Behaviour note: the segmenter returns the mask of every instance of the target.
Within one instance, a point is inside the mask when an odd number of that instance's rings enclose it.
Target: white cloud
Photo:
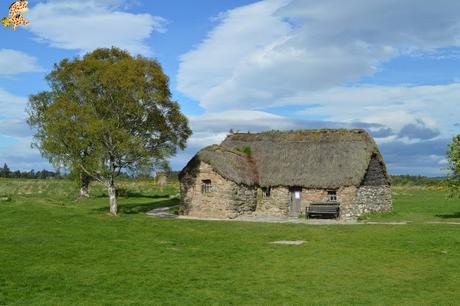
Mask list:
[[[9,119],[5,120],[0,120],[0,135],[3,135],[16,138],[30,137],[32,135],[32,131],[28,125],[25,119]]]
[[[31,143],[32,139],[29,137],[27,138],[19,138],[17,143],[9,146],[5,148],[0,148],[0,161],[1,165],[6,162],[11,170],[15,170],[28,171],[32,169],[38,170],[45,169],[52,170],[53,168],[46,159],[42,158],[38,150],[31,148]]]
[[[273,129],[281,130],[302,129],[333,128],[365,128],[376,138],[391,174],[408,174],[436,176],[445,174],[445,165],[443,157],[450,139],[437,137],[433,139],[410,139],[405,135],[402,139],[396,132],[381,124],[358,122],[313,121],[294,119],[259,111],[239,111],[233,110],[231,111],[208,113],[203,115],[190,117],[190,123],[194,133],[188,142],[188,147],[171,160],[173,169],[181,169],[193,156],[196,152],[208,145],[221,143],[231,129],[242,132],[250,131],[255,132]],[[423,134],[427,128],[424,124],[418,123]]]
[[[266,0],[231,10],[222,15],[220,22],[199,46],[182,56],[178,76],[178,89],[184,94],[197,100],[208,111],[227,109],[262,109],[275,103],[285,105],[290,103],[295,96],[303,103],[317,103],[305,99],[305,95],[359,81],[362,77],[372,75],[388,60],[402,53],[407,54],[459,45],[460,23],[460,2],[454,1],[433,2],[380,0],[371,1],[363,0],[351,1],[333,0],[317,1],[311,0]]]
[[[29,72],[38,72],[43,70],[38,64],[36,58],[25,53],[20,51],[9,49],[0,49],[0,75],[9,76]]]
[[[85,0],[81,1],[61,0],[51,0],[35,5],[28,14],[30,21],[29,30],[35,34],[38,40],[57,48],[77,50],[81,52],[87,52],[99,47],[107,47],[116,46],[127,50],[134,54],[151,55],[151,51],[146,41],[154,31],[161,32],[165,31],[163,18],[146,14],[135,14],[122,11],[125,1],[105,1]]]
[[[246,131],[270,130],[273,129],[291,129],[293,126],[292,122],[288,122],[285,117],[259,111],[241,111],[235,110],[233,111],[227,111],[223,112],[209,113],[199,116],[194,116],[190,117],[190,123],[193,129],[199,131],[227,132],[231,129],[235,130]]]
[[[198,48],[182,56],[178,77],[178,88],[190,96],[202,101],[208,89],[212,90],[219,84],[223,85],[231,81],[231,77],[239,64],[243,67],[245,56],[253,54],[256,50],[272,44],[289,34],[290,26],[272,15],[280,6],[285,5],[288,1],[278,1],[261,2],[232,10],[220,16],[221,24],[213,30]]]
[[[24,119],[26,115],[25,110],[28,100],[27,98],[23,97],[16,96],[8,92],[1,88],[0,89],[0,119]]]
[[[331,120],[348,122],[357,121],[383,124],[398,132],[410,123],[432,129],[439,129],[444,136],[458,133],[458,129],[455,125],[460,109],[460,83],[445,85],[423,86],[371,86],[337,87],[327,90],[310,93],[304,93],[283,102],[302,105],[302,101],[314,101],[316,107],[310,107],[301,113],[306,117],[319,115],[324,116]]]
[[[196,138],[203,139],[202,146],[215,137],[220,139],[229,128],[254,131],[276,128],[284,129],[330,127],[364,127],[373,132],[378,141],[385,149],[394,171],[432,174],[439,161],[433,161],[433,141],[442,146],[435,156],[441,156],[447,139],[459,131],[457,123],[460,109],[460,83],[428,86],[411,86],[358,85],[360,80],[382,69],[387,61],[402,54],[422,58],[427,55],[439,55],[439,48],[460,47],[460,2],[444,0],[437,2],[410,0],[405,1],[387,0],[359,0],[353,1],[331,0],[320,1],[308,0],[266,0],[224,12],[217,20],[218,24],[198,46],[182,56],[177,77],[179,91],[198,101],[208,114],[191,119],[195,134],[191,142],[195,150]],[[295,120],[262,112],[273,107],[282,108],[290,105],[305,106],[305,110],[297,112]],[[401,146],[418,159],[398,161]],[[422,170],[416,163],[427,163]],[[447,57],[445,49],[441,55]]]

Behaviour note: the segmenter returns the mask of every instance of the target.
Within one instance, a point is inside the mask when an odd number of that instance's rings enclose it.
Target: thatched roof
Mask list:
[[[381,154],[371,136],[365,131],[361,129],[323,129],[282,132],[274,131],[254,134],[248,133],[241,133],[231,134],[219,145],[214,145],[203,149],[194,157],[195,161],[200,160],[211,165],[215,171],[224,177],[237,183],[248,185],[257,185],[262,187],[279,186],[299,186],[311,188],[337,188],[343,186],[359,186],[363,180],[372,157],[376,158],[382,165],[385,176],[389,182]],[[242,153],[237,150],[250,147],[250,153]],[[191,163],[183,169],[184,173]]]

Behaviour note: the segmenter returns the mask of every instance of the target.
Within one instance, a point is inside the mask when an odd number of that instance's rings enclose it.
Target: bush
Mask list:
[[[244,153],[249,155],[252,152],[251,147],[247,146],[243,146],[245,147],[237,148],[237,151]]]
[[[0,195],[0,202],[11,202],[12,200],[12,198],[10,196]]]
[[[125,197],[129,196],[129,192],[127,188],[119,187],[116,189],[116,193],[117,197]]]

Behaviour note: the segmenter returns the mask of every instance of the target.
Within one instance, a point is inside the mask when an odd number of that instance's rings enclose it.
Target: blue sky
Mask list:
[[[170,160],[174,169],[180,169],[201,147],[222,141],[229,129],[255,132],[270,129],[296,129],[329,127],[366,128],[375,138],[392,174],[443,175],[447,166],[444,155],[449,141],[460,129],[460,1],[426,1],[358,0],[354,1],[272,0],[257,1],[227,0],[126,1],[120,0],[51,0],[45,1],[29,0],[30,11],[25,15],[30,21],[28,28],[0,29],[0,163],[7,162],[11,168],[20,170],[52,168],[35,149],[30,148],[32,133],[25,123],[27,98],[31,94],[48,89],[44,77],[62,58],[79,56],[98,47],[116,46],[129,51],[158,59],[171,79],[173,95],[189,118],[194,133],[186,150]],[[0,14],[6,15],[10,1],[0,0]]]

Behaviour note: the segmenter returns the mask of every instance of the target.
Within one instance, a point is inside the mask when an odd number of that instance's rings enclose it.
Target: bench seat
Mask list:
[[[317,215],[330,215],[336,217],[334,218],[338,218],[340,213],[340,203],[336,202],[327,202],[323,203],[311,203],[306,209],[306,218],[309,218],[310,216]]]

